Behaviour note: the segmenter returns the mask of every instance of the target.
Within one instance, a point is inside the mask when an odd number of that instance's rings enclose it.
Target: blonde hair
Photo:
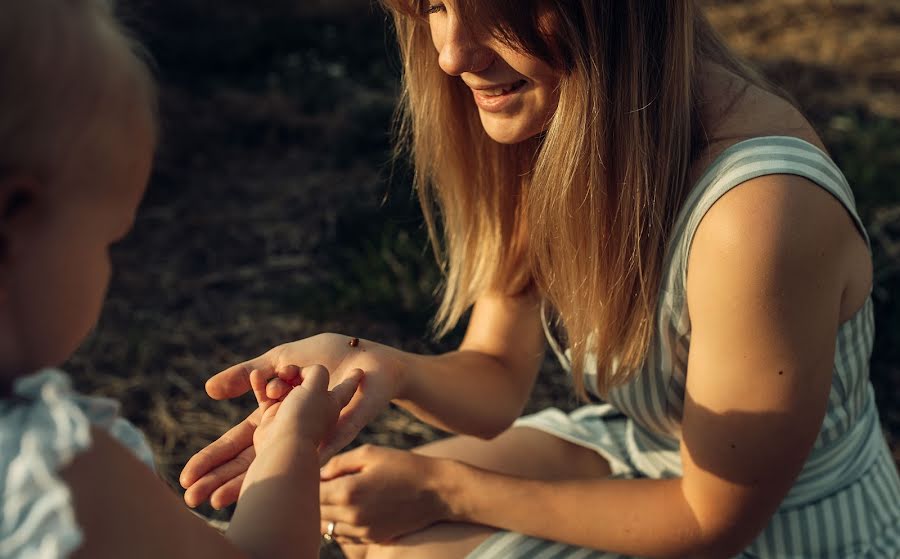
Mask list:
[[[583,369],[587,358],[596,358],[600,393],[629,379],[641,367],[652,333],[666,244],[686,193],[689,167],[708,142],[699,115],[699,68],[702,62],[715,62],[750,83],[772,90],[760,75],[730,52],[692,0],[575,0],[564,2],[537,0],[454,0],[464,25],[547,62],[560,71],[559,105],[541,136],[514,146],[495,143],[484,132],[470,93],[461,81],[440,71],[422,2],[414,0],[381,0],[393,17],[403,66],[402,96],[398,114],[397,155],[411,155],[415,172],[414,180],[435,251],[444,271],[446,283],[436,321],[439,335],[450,330],[480,295],[491,289],[512,295],[535,289],[555,308],[568,337],[577,392],[584,397]]]
[[[123,118],[139,104],[156,114],[156,89],[143,50],[116,19],[112,0],[4,0],[0,5],[0,176],[18,172],[32,173],[42,180],[49,180],[61,162],[84,137],[107,123],[109,119],[96,118],[100,114]]]

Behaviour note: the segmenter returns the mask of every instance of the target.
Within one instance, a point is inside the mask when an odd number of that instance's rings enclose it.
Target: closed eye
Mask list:
[[[445,6],[442,4],[429,4],[425,10],[426,15],[432,15],[446,10]]]

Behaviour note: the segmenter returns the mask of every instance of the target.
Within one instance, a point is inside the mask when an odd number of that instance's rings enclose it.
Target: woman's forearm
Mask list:
[[[530,292],[514,296],[486,293],[479,298],[473,307],[464,338],[458,350],[435,356],[423,356],[398,352],[396,359],[400,373],[399,389],[394,401],[425,421],[448,431],[489,439],[501,433],[520,415],[534,384],[545,350],[545,341],[540,312],[540,299]]]
[[[681,480],[619,479],[545,481],[520,479],[476,468],[458,462],[444,460],[434,476],[435,490],[452,515],[447,520],[480,524],[582,547],[642,557],[723,557],[733,554],[726,534],[710,534],[699,522],[682,490]]]
[[[486,438],[491,438],[506,430],[522,412],[536,377],[537,367],[532,371],[512,370],[513,367],[492,356],[474,350],[462,350],[434,356],[404,354],[398,358],[404,380],[395,402],[429,424],[451,432]]]

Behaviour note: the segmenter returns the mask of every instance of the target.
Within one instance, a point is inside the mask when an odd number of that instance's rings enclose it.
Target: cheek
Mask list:
[[[90,247],[68,262],[65,269],[58,272],[65,278],[63,285],[59,286],[51,308],[46,308],[44,312],[54,318],[53,332],[49,333],[54,339],[53,344],[61,359],[67,359],[81,344],[96,325],[102,309],[110,278],[110,266],[106,251]]]
[[[553,116],[557,109],[559,101],[559,94],[560,76],[556,73],[548,68],[537,68],[538,72],[534,81],[536,85],[536,105],[535,109],[539,117],[545,120]]]
[[[432,17],[429,26],[432,43],[439,54],[442,50],[445,42],[445,38],[442,26],[432,20],[436,19]]]
[[[561,78],[560,72],[555,69],[544,61],[528,57],[523,57],[518,61],[520,68],[520,72],[542,88],[551,91],[555,90],[558,86]]]

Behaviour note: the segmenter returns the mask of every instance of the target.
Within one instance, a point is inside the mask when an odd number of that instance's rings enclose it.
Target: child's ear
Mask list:
[[[26,223],[35,210],[36,203],[41,187],[40,182],[32,176],[24,175],[10,175],[0,177],[0,265],[7,264],[9,246],[13,236],[17,234],[19,228]]]

